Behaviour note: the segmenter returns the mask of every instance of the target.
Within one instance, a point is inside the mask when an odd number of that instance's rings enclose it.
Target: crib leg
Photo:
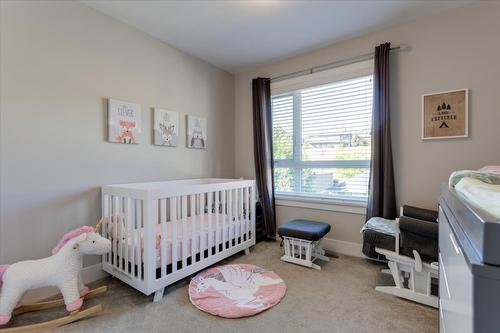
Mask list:
[[[245,248],[244,253],[246,254],[244,255],[249,255],[250,253],[250,248]]]
[[[158,302],[162,300],[164,293],[164,289],[166,288],[160,288],[162,289],[157,290],[154,295],[153,302]]]

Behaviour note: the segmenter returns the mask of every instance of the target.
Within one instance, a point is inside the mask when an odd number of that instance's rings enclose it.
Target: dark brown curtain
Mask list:
[[[273,181],[273,170],[272,133],[271,97],[270,86],[270,79],[266,78],[257,78],[253,80],[253,118],[254,140],[254,155],[256,179],[257,188],[259,193],[259,200],[261,204],[265,233],[268,238],[275,238],[276,233],[275,207]]]
[[[389,68],[390,43],[385,43],[375,47],[373,95],[372,136],[371,162],[369,188],[369,193],[366,220],[376,216],[391,219],[396,218],[396,202],[393,165],[391,140],[390,119]]]

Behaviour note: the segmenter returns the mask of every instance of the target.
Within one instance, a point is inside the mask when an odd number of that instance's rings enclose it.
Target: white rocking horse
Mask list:
[[[5,325],[10,321],[12,313],[17,314],[32,311],[46,309],[65,304],[69,315],[61,318],[37,324],[5,329],[0,329],[1,333],[14,332],[36,332],[53,328],[67,324],[95,314],[102,311],[102,305],[97,305],[86,310],[80,311],[84,299],[89,298],[106,291],[107,287],[101,287],[91,291],[81,282],[82,255],[103,255],[111,250],[111,242],[98,234],[101,221],[95,228],[86,226],[74,230],[66,234],[52,251],[53,255],[44,259],[23,261],[10,265],[0,265],[0,325]],[[53,301],[22,305],[20,299],[27,290],[36,288],[54,286],[59,288],[63,298]]]

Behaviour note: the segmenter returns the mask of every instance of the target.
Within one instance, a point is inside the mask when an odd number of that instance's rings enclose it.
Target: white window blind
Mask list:
[[[276,193],[348,200],[367,200],[371,144],[372,84],[372,75],[363,75],[348,79],[280,94],[272,97],[273,125],[273,151],[275,166],[274,180]]]

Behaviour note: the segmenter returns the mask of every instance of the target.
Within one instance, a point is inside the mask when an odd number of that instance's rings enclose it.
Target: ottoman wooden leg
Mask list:
[[[322,247],[321,240],[331,229],[329,224],[322,222],[308,220],[296,219],[281,225],[278,230],[278,234],[283,240],[284,254],[281,258],[281,260],[320,270],[320,266],[314,263],[317,260],[329,261],[329,258],[325,256],[325,252]]]
[[[299,239],[296,239],[288,237],[284,237],[284,245],[285,253],[280,259],[284,261],[316,269],[321,271],[321,267],[313,262],[317,257],[317,255],[315,251],[313,242]]]

